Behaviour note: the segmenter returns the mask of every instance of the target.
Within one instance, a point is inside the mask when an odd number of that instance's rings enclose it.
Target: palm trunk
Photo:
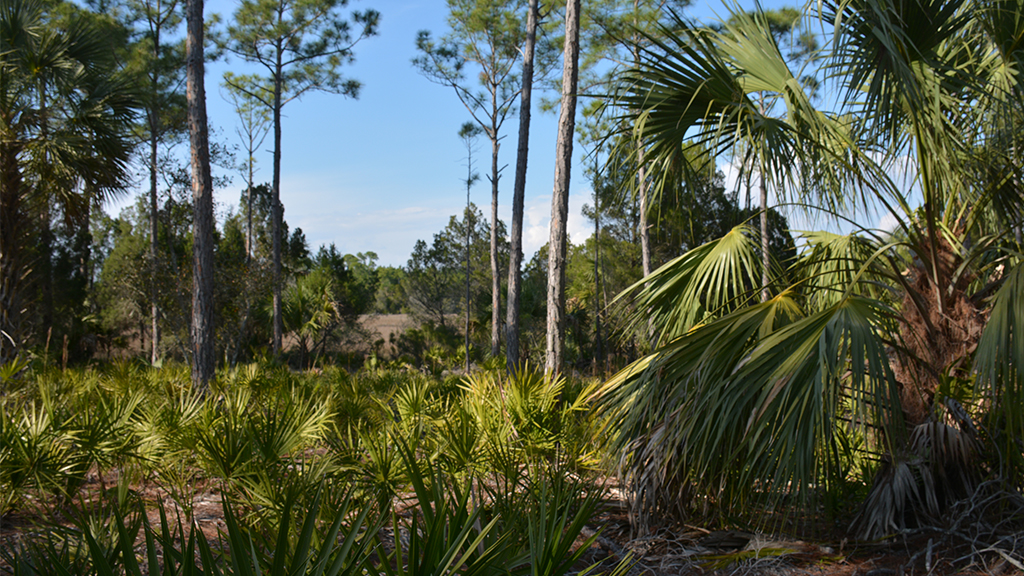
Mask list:
[[[579,45],[579,22],[580,0],[570,0],[566,7],[564,62],[561,106],[556,147],[555,183],[552,200],[552,211],[550,228],[547,309],[547,342],[545,371],[551,374],[561,374],[564,358],[565,324],[565,296],[568,204],[577,96]]]
[[[528,150],[534,56],[538,18],[538,0],[529,0],[526,41],[523,53],[523,71],[521,95],[520,122],[516,169],[512,205],[512,217],[510,239],[510,262],[509,269],[506,326],[506,355],[507,369],[510,373],[515,371],[519,362],[519,321],[521,281],[523,217]]]
[[[213,232],[214,228],[213,205],[213,193],[210,167],[208,133],[204,83],[203,0],[187,0],[187,18],[186,61],[188,122],[190,135],[193,199],[193,289],[191,339],[192,349],[192,378],[194,386],[205,391],[213,376],[215,365],[213,331]]]

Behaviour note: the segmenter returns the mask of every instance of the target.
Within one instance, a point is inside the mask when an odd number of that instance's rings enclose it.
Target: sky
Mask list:
[[[358,99],[312,92],[283,108],[281,198],[290,228],[301,227],[312,250],[333,243],[341,253],[376,252],[380,265],[404,266],[418,238],[429,242],[465,204],[466,151],[456,132],[471,117],[450,88],[432,83],[412,68],[417,31],[430,30],[436,38],[447,32],[445,0],[352,0],[348,7],[358,9],[375,8],[381,13],[379,34],[356,45],[354,64],[343,67],[342,73],[363,83]],[[558,112],[541,112],[537,105],[540,95],[535,88],[526,187],[523,249],[526,261],[548,241]],[[240,147],[242,140],[236,133],[237,117],[221,86],[224,71],[243,73],[256,70],[234,57],[206,65],[207,115],[216,140]],[[591,202],[591,188],[582,170],[583,153],[576,142],[570,188],[569,241],[580,243],[590,236],[591,226],[580,213],[583,205]],[[506,167],[499,182],[499,217],[509,226],[519,117],[507,119],[498,164]],[[471,191],[471,200],[490,218],[489,142],[481,136],[474,160],[482,177]],[[231,184],[214,192],[218,215],[222,220],[231,208],[236,210],[245,181],[241,173],[218,172],[233,177]],[[256,183],[272,180],[272,137],[268,137],[257,157]],[[693,5],[685,15],[707,21],[727,12],[720,0]],[[234,0],[207,0],[206,16],[216,13],[228,22],[237,4]],[[777,0],[762,3],[767,9],[784,3]],[[116,213],[129,199],[107,209]],[[739,4],[753,7],[752,0]]]

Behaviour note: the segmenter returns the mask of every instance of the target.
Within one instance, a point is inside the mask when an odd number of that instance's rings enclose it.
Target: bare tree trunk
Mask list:
[[[274,77],[274,99],[273,114],[274,136],[272,205],[272,215],[273,239],[272,243],[273,261],[273,327],[272,352],[275,356],[281,353],[283,333],[282,300],[282,214],[280,199],[281,143],[281,93],[283,88],[282,68],[282,49],[279,42],[276,53],[276,65]]]
[[[766,302],[770,299],[769,288],[770,277],[769,279],[770,260],[768,230],[768,215],[767,213],[768,205],[766,175],[765,167],[763,161],[759,165],[760,188],[760,225],[762,257],[762,288],[761,301]],[[766,109],[764,92],[760,96],[760,110],[763,115]]]
[[[150,270],[151,326],[152,344],[151,363],[156,364],[159,359],[159,327],[158,323],[159,315],[157,279],[158,268],[157,264],[158,254],[158,205],[157,160],[158,148],[157,135],[158,123],[155,110],[150,110],[150,248]]]
[[[636,143],[638,168],[638,186],[637,190],[639,206],[639,234],[641,247],[642,265],[643,278],[649,276],[652,272],[651,251],[648,218],[648,190],[645,160],[645,153],[643,140],[638,137]],[[639,34],[633,33],[633,50],[634,66],[639,68],[641,60],[640,48],[642,40]],[[634,27],[639,27],[637,16],[639,9],[639,0],[634,0],[634,12],[633,23]]]
[[[568,205],[577,96],[579,45],[579,22],[580,0],[569,0],[566,7],[565,39],[561,105],[556,148],[556,164],[550,228],[547,307],[547,339],[545,371],[552,374],[561,373],[564,359],[565,323],[565,294]]]
[[[600,259],[600,197],[598,192],[595,188],[594,195],[594,202],[595,224],[594,241],[595,245],[594,266],[595,289],[594,300],[595,334],[596,351],[595,356],[595,375],[599,376],[603,375],[604,364],[603,359],[603,345],[601,331],[601,313],[602,309],[600,296],[601,292]],[[597,155],[595,152],[595,174],[598,174]]]
[[[42,200],[42,208],[39,219],[40,224],[39,245],[40,255],[36,260],[35,267],[38,272],[37,278],[40,283],[42,306],[42,327],[46,329],[52,328],[54,316],[53,283],[53,271],[52,260],[54,235],[52,230],[51,219],[50,197],[44,194]]]
[[[491,174],[492,194],[490,240],[490,257],[492,302],[491,355],[498,356],[500,349],[500,275],[498,257],[498,184],[499,178],[498,155],[500,144],[498,140],[496,127],[492,121],[491,140],[492,145]]]
[[[251,264],[253,249],[253,224],[252,220],[253,200],[253,192],[252,179],[253,175],[252,162],[250,158],[249,168],[250,182],[247,192],[247,217],[246,226],[247,230],[246,235],[246,261],[247,269]]]
[[[641,247],[643,276],[646,277],[652,273],[652,269],[650,239],[648,219],[648,206],[646,172],[646,168],[644,164],[644,151],[642,142],[638,139],[637,142],[637,155],[639,164],[638,183],[639,218],[639,234]]]
[[[151,364],[156,364],[159,359],[159,313],[157,279],[158,269],[158,182],[157,178],[158,168],[158,146],[160,125],[158,103],[158,95],[159,91],[157,65],[160,55],[160,38],[161,26],[151,26],[153,37],[153,49],[154,67],[150,73],[150,99],[148,113],[150,136],[150,236],[151,290],[150,294],[151,302]],[[159,1],[156,8],[157,14],[161,13]]]
[[[195,386],[205,391],[214,374],[215,363],[213,333],[213,233],[214,227],[213,204],[204,80],[203,11],[203,0],[187,0],[186,76],[187,88],[186,92],[191,152],[193,203],[193,289],[191,334],[192,356],[192,379]]]
[[[465,296],[466,300],[465,321],[465,366],[466,374],[469,375],[470,365],[470,318],[471,296],[471,270],[470,255],[471,235],[472,225],[470,215],[471,188],[473,180],[472,163],[472,149],[470,149],[467,173],[467,201],[464,219],[464,223],[466,227],[465,250],[466,267]]]
[[[761,302],[767,302],[770,298],[769,288],[770,278],[769,272],[770,268],[769,235],[768,237],[767,188],[764,176],[763,170],[762,170],[760,182],[760,202],[761,206],[760,223],[762,258],[762,287]]]
[[[538,0],[529,0],[526,41],[523,52],[523,70],[521,96],[520,123],[516,169],[512,205],[512,217],[510,237],[510,264],[509,269],[506,326],[506,353],[507,369],[510,373],[516,370],[519,359],[519,318],[521,290],[522,241],[526,174],[527,164],[535,45],[539,13]]]

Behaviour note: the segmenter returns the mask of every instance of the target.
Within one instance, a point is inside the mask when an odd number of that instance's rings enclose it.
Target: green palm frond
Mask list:
[[[629,296],[637,309],[629,318],[627,327],[635,331],[646,331],[650,325],[657,328],[661,342],[668,341],[680,336],[699,323],[751,303],[760,282],[761,268],[758,241],[747,226],[738,226],[722,237],[703,245],[669,262],[647,277],[628,288],[616,299],[620,302]]]
[[[655,174],[654,202],[667,183],[677,177],[693,177],[701,173],[714,158],[732,151],[745,172],[755,171],[782,198],[795,195],[803,202],[836,211],[845,210],[854,198],[847,193],[856,173],[864,181],[877,181],[881,177],[861,155],[852,136],[848,120],[820,112],[812,104],[804,86],[781,53],[763,12],[748,13],[729,5],[731,19],[715,32],[677,18],[654,35],[646,37],[640,65],[622,74],[620,91],[615,95],[614,104],[627,111],[620,119],[632,130],[634,139],[645,143],[644,164]]]
[[[989,416],[996,447],[1001,453],[1000,463],[1007,468],[1001,472],[1007,475],[1018,475],[1024,468],[1024,457],[1019,449],[1018,440],[1024,437],[1024,375],[1021,369],[1024,364],[1024,341],[1021,337],[1021,328],[1024,324],[1024,266],[1018,264],[1007,273],[1004,283],[995,296],[989,319],[974,356],[974,369],[977,375],[976,386],[978,393],[991,403],[992,409]],[[1013,478],[1019,482],[1022,478]]]
[[[883,301],[893,301],[899,295],[900,283],[896,275],[906,267],[894,253],[896,249],[892,245],[861,234],[840,234],[822,231],[803,232],[801,238],[806,241],[806,247],[795,264],[796,276],[801,279],[800,291],[807,295],[806,306],[810,309],[819,310],[837,303],[849,293],[857,294]]]
[[[885,443],[901,433],[897,387],[889,363],[885,331],[878,327],[890,321],[891,311],[876,301],[851,295],[822,311],[800,318],[790,293],[784,293],[765,303],[744,308],[694,329],[614,376],[600,390],[601,411],[609,416],[610,429],[618,429],[618,447],[630,458],[635,481],[641,485],[674,477],[728,508],[752,501],[771,501],[794,494],[809,496],[808,490],[819,478],[825,458],[836,457],[834,437],[843,433],[844,421],[867,423],[886,431],[876,438]]]

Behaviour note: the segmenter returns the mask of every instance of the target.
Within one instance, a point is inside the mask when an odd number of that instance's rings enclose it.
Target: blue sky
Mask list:
[[[355,9],[375,8],[382,14],[379,35],[362,41],[355,49],[356,61],[343,72],[364,84],[358,100],[314,92],[284,107],[281,197],[289,226],[303,228],[312,250],[333,242],[342,253],[377,252],[382,265],[404,266],[417,239],[430,240],[465,204],[465,150],[456,132],[470,117],[451,89],[431,83],[412,68],[417,31],[425,29],[439,36],[447,32],[445,0],[351,0]],[[539,95],[535,89],[525,206],[524,251],[527,260],[547,241],[553,183],[557,112],[540,112],[535,105]],[[209,121],[227,144],[241,144],[235,133],[236,114],[219,89],[224,71],[245,72],[251,69],[237,58],[208,64],[206,77]],[[578,243],[591,234],[579,211],[590,199],[591,187],[583,175],[580,146],[576,143],[570,191],[570,239]],[[499,164],[507,166],[500,181],[499,214],[506,224],[510,223],[518,118],[507,120]],[[245,180],[237,173],[229,187],[215,191],[219,218],[237,203]],[[272,179],[272,138],[268,137],[257,157],[257,183]],[[706,4],[695,4],[686,14],[706,20],[727,12],[719,0]],[[489,216],[490,184],[483,176],[472,192],[472,200]],[[237,5],[231,0],[207,0],[207,14],[219,13],[226,22]],[[477,167],[482,176],[489,170],[489,144],[480,138]],[[782,2],[765,2],[767,8]]]

